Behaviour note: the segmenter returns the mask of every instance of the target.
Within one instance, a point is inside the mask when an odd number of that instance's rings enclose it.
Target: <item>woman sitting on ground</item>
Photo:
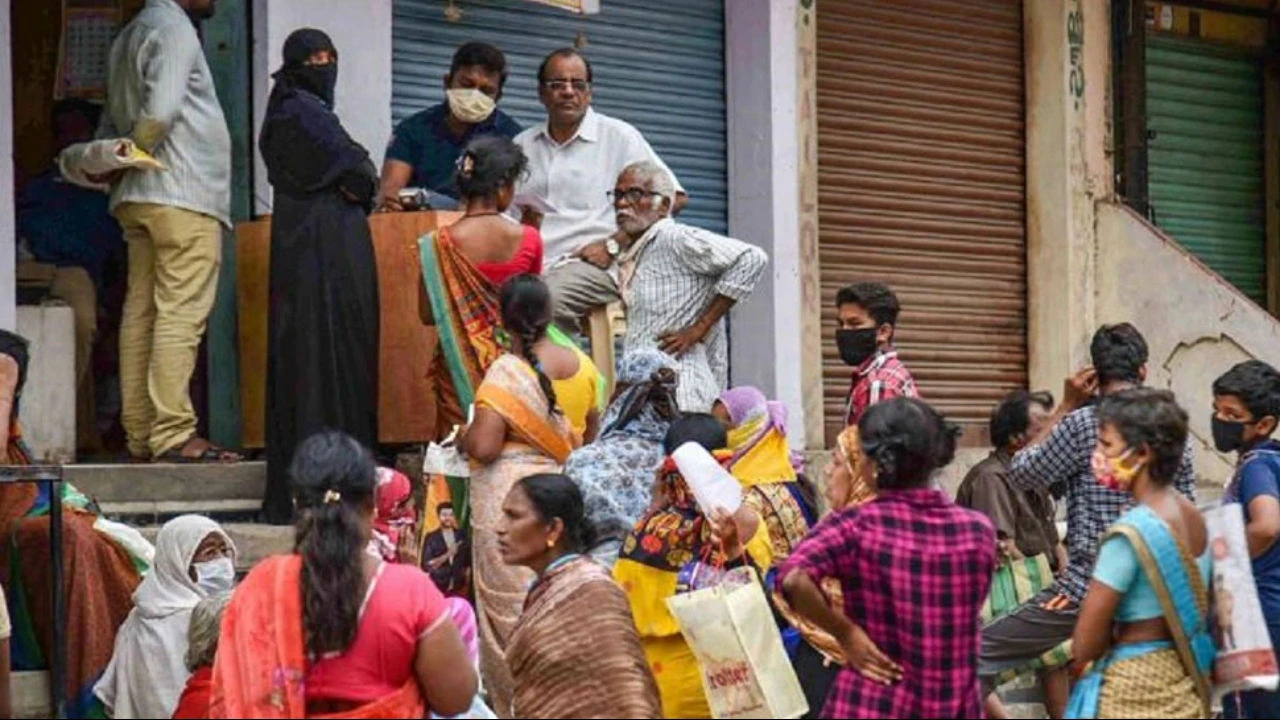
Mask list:
[[[671,424],[679,415],[675,394],[678,381],[675,359],[655,348],[643,348],[627,354],[619,363],[617,393],[606,414],[602,433],[596,441],[574,451],[565,465],[564,474],[574,480],[582,492],[586,515],[596,532],[595,546],[588,549],[594,559],[609,568],[613,567],[623,540],[636,522],[649,509],[654,475],[664,459],[662,442]]]
[[[212,686],[213,663],[215,659],[223,614],[231,597],[230,593],[222,593],[202,600],[191,613],[188,648],[185,659],[186,667],[191,674],[172,717],[176,720],[205,720],[209,715]]]
[[[230,591],[235,583],[235,546],[218,524],[205,516],[185,515],[165,523],[157,536],[155,564],[134,595],[135,606],[117,635],[113,658],[94,690],[109,715],[118,718],[164,718],[172,715],[190,674],[186,660],[191,615],[197,604],[208,597]]]
[[[85,717],[102,711],[92,689],[112,657],[117,631],[132,609],[132,596],[150,562],[151,547],[133,531],[121,532],[123,527],[105,523],[91,501],[65,482],[59,501],[63,508],[64,596],[67,604],[63,630],[68,638],[65,693],[68,717]],[[30,483],[0,483],[0,574],[3,578],[12,620],[11,654],[13,671],[47,670],[53,651],[54,620],[48,593],[52,585],[50,530],[50,497],[47,485]],[[32,457],[23,441],[19,418],[19,401],[27,377],[28,355],[27,340],[11,332],[0,329],[0,461],[10,465],[31,465]]]
[[[547,474],[523,478],[507,495],[497,536],[506,562],[530,568],[539,576],[529,592],[523,612],[511,636],[506,655],[514,680],[513,718],[575,718],[579,717],[662,718],[657,688],[642,649],[625,595],[603,567],[581,554],[593,541],[593,530],[585,519],[581,493],[573,482],[563,475]]]
[[[799,474],[803,464],[792,452],[787,438],[786,409],[781,403],[769,401],[762,391],[749,385],[724,391],[713,405],[712,412],[726,427],[732,457],[726,465],[743,487],[746,501],[763,519],[769,532],[775,563],[783,562],[816,521],[815,498]]]
[[[726,432],[720,422],[710,414],[688,414],[673,423],[663,442],[668,457],[657,474],[651,509],[637,522],[625,540],[612,576],[625,590],[643,647],[659,689],[664,716],[672,718],[711,718],[700,666],[667,604],[667,599],[690,588],[704,567],[752,566],[761,573],[771,565],[772,553],[767,530],[757,514],[744,502],[733,515],[720,511],[710,518],[701,511],[689,486],[670,455],[687,443],[696,443],[723,462],[728,460]]]
[[[297,553],[263,560],[237,588],[224,618],[214,670],[211,718],[283,717],[422,718],[428,708],[441,715],[456,715],[470,708],[478,682],[443,596],[423,571],[411,565],[387,563],[367,552],[372,530],[376,468],[369,451],[347,435],[331,432],[311,436],[300,445],[290,470],[298,512]]]
[[[1066,716],[1080,718],[1207,718],[1210,711],[1210,671],[1216,650],[1206,628],[1211,564],[1206,523],[1194,504],[1172,486],[1188,437],[1188,417],[1168,390],[1137,389],[1105,397],[1098,412],[1099,438],[1092,465],[1098,482],[1112,489],[1130,492],[1137,504],[1110,527],[1100,547],[1092,581],[1082,604],[1072,641],[1073,663],[1088,674],[1074,687]]]

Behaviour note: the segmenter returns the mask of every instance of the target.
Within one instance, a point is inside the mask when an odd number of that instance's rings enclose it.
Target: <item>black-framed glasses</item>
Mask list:
[[[553,79],[543,81],[543,86],[553,91],[558,92],[572,88],[575,92],[582,93],[586,92],[590,86],[590,82],[586,80],[576,79]]]
[[[655,192],[639,188],[632,188],[624,190],[615,189],[606,192],[609,201],[615,203],[620,199],[626,200],[628,204],[633,205],[637,204],[647,197],[662,197],[662,193]]]

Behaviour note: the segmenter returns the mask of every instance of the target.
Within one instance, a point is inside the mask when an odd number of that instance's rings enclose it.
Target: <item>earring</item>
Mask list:
[[[549,549],[553,548],[555,544],[555,540],[548,539],[547,542],[547,548]]]

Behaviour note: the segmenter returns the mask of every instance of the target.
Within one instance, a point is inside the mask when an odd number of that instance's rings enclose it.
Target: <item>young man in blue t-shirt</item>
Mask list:
[[[1280,543],[1275,542],[1280,538],[1280,442],[1271,439],[1280,418],[1280,372],[1263,361],[1253,360],[1237,364],[1213,383],[1214,409],[1212,428],[1215,445],[1220,452],[1239,452],[1239,460],[1236,472],[1224,495],[1224,502],[1240,502],[1243,507],[1247,538],[1259,599],[1274,647],[1280,648]],[[1250,692],[1239,694],[1239,704],[1232,697],[1226,700],[1226,716],[1244,718],[1280,718],[1280,693]]]

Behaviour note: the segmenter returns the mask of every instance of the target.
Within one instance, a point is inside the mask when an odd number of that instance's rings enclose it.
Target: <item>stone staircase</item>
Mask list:
[[[162,524],[178,515],[196,513],[207,515],[220,522],[238,548],[237,571],[244,573],[266,556],[291,551],[294,539],[294,528],[263,525],[256,522],[265,486],[265,463],[246,462],[233,465],[183,465],[179,464],[129,465],[67,465],[64,479],[95,500],[111,520],[126,522],[139,528],[143,535],[153,542]],[[11,686],[15,718],[52,718],[48,677],[46,672],[14,672]]]

